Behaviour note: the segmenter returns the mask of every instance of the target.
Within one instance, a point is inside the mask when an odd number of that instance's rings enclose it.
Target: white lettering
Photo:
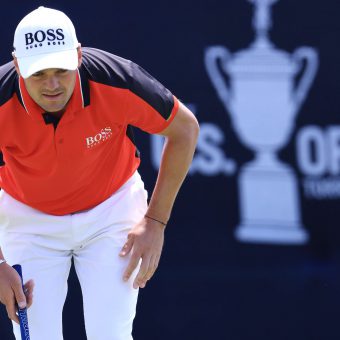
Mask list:
[[[111,127],[106,127],[102,129],[100,129],[102,130],[93,137],[92,136],[88,137],[85,138],[87,148],[90,148],[98,144],[103,142],[112,136],[112,131]]]
[[[340,175],[340,126],[333,125],[323,130],[321,127],[315,126],[306,126],[300,130],[297,136],[297,143],[296,145],[298,166],[303,174],[309,176],[323,176],[328,173],[333,176],[337,176]]]
[[[164,137],[163,137],[159,135],[152,135],[150,136],[151,148],[151,162],[156,171],[157,169],[158,171],[160,164],[161,158],[164,142]]]
[[[94,143],[94,141],[93,137],[88,137],[87,136],[86,141],[87,146],[89,146]]]
[[[228,175],[233,175],[236,171],[236,165],[235,161],[226,157],[223,150],[223,144],[225,141],[224,133],[217,125],[210,123],[200,123],[200,133],[194,158],[190,168],[189,173],[191,175],[198,173],[208,176],[214,176],[222,173]],[[164,142],[164,137],[157,135],[150,135],[151,151],[151,162],[156,171],[159,168]]]
[[[340,175],[340,126],[330,126],[327,132],[329,144],[329,162],[330,162],[329,166],[329,170],[330,174],[336,176],[336,175]]]
[[[102,138],[102,134],[100,133],[96,135],[95,136],[94,138],[95,142],[99,142]]]
[[[306,178],[303,183],[304,193],[307,198],[320,199],[336,199],[340,198],[340,178],[339,177],[335,178],[327,178],[323,179],[313,178]]]
[[[301,129],[298,134],[297,139],[297,161],[300,169],[305,175],[318,176],[322,176],[326,171],[327,167],[326,144],[323,132],[320,127],[316,126],[308,126]]]
[[[217,175],[221,173],[230,174],[228,175],[235,173],[236,169],[236,165],[234,161],[227,159],[222,149],[222,144],[224,143],[225,139],[223,132],[217,125],[210,123],[201,124],[200,134],[197,146],[197,154],[194,159],[190,170],[190,174],[197,172],[207,176],[213,176]]]

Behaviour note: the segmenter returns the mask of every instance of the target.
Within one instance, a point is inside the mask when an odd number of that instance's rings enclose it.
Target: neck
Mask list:
[[[46,112],[44,113],[48,113],[48,114],[58,118],[61,118],[65,112],[66,110],[67,109],[63,109],[63,110],[55,112]]]

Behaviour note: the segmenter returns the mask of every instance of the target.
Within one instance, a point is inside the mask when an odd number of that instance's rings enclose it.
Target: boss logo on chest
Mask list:
[[[26,49],[34,47],[43,46],[43,42],[46,45],[57,45],[65,44],[65,36],[63,32],[63,29],[59,28],[56,29],[47,29],[46,31],[42,30],[39,30],[35,32],[30,32],[25,34],[25,39]]]
[[[93,136],[89,136],[85,138],[86,144],[86,146],[88,149],[93,147],[106,141],[110,138],[112,137],[112,128],[110,127],[104,127],[94,135]]]

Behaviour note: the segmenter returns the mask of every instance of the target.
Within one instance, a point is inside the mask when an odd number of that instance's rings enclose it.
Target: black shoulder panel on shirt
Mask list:
[[[171,113],[174,106],[174,98],[171,92],[166,88],[163,85],[137,64],[131,63],[132,75],[129,86],[130,91],[131,91],[141,98],[156,110],[164,119],[168,119]]]
[[[83,48],[83,62],[82,67],[86,72],[90,80],[114,87],[129,89],[133,93],[141,98],[151,106],[166,119],[170,116],[174,105],[174,101],[172,93],[142,68],[138,65],[129,60],[125,59],[104,51],[92,48]]]
[[[18,83],[18,76],[13,63],[12,61],[0,66],[0,107],[13,97],[13,94],[17,91]]]
[[[129,61],[104,51],[98,49],[85,47],[82,50],[83,57],[82,60],[81,71],[85,71],[87,76],[89,80],[111,86],[121,88],[128,88],[128,81],[127,72]]]

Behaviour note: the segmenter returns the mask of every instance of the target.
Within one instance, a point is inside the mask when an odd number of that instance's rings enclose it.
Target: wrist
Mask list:
[[[152,220],[156,222],[157,222],[165,227],[166,227],[167,223],[167,221],[163,221],[157,218],[158,217],[153,217],[152,215],[146,214],[145,213],[144,217],[150,220]]]
[[[4,259],[0,259],[0,265],[4,263],[6,263],[8,262]]]
[[[150,203],[146,212],[144,216],[148,216],[161,222],[164,224],[166,224],[168,223],[170,219],[171,213],[172,212],[167,209],[166,209],[156,206],[150,202]]]

